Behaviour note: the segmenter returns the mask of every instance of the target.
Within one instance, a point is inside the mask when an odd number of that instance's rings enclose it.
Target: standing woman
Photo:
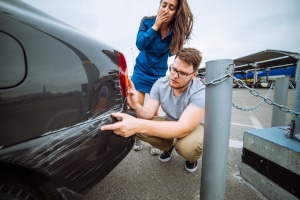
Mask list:
[[[140,52],[136,59],[136,63],[134,67],[133,75],[131,79],[133,82],[138,93],[138,99],[140,104],[143,105],[146,93],[150,93],[152,86],[157,79],[166,75],[166,72],[168,68],[168,57],[174,55],[182,48],[186,41],[190,39],[190,35],[193,27],[193,15],[188,4],[187,0],[160,0],[159,10],[157,16],[144,17],[141,21],[136,40],[136,45]],[[134,150],[142,150],[142,143],[140,140],[136,140]],[[159,150],[151,147],[151,154],[159,154]]]

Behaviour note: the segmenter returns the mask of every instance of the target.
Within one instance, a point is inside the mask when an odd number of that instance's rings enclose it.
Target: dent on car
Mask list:
[[[112,123],[111,112],[128,112],[124,92],[127,83],[120,82],[120,76],[127,76],[126,68],[120,69],[120,59],[125,62],[121,52],[106,44],[95,40],[84,33],[40,11],[21,1],[1,0],[0,5],[0,132],[0,189],[0,197],[7,194],[7,188],[15,183],[21,185],[43,197],[55,197],[83,195],[115,168],[130,151],[133,145],[134,137],[125,138],[117,136],[111,131],[100,131],[100,127],[105,124]]]

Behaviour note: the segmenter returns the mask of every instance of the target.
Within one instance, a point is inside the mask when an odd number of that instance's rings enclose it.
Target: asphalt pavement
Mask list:
[[[140,152],[132,150],[124,160],[106,177],[86,195],[86,200],[132,200],[136,199],[141,200],[200,200],[201,171],[202,159],[199,160],[199,166],[196,172],[192,173],[187,172],[184,168],[184,164],[185,160],[174,151],[170,162],[163,163],[158,160],[158,156],[154,156],[150,154],[150,145],[145,142],[143,148]],[[263,195],[240,176],[240,168],[243,143],[243,135],[245,130],[251,130],[271,127],[271,119],[272,107],[268,104],[264,103],[254,110],[245,111],[232,107],[231,123],[229,147],[227,171],[226,175],[225,200],[267,200]],[[244,108],[251,108],[258,104],[261,99],[252,95],[247,89],[241,88],[235,88],[233,91],[233,103]],[[290,88],[288,99],[288,107],[293,109],[294,93]],[[257,89],[264,97],[268,89]],[[287,125],[290,122],[291,116],[287,113],[286,118]],[[273,98],[273,91],[271,91],[269,98]]]

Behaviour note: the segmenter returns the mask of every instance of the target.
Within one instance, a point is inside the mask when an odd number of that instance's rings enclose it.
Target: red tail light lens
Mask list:
[[[127,95],[128,81],[129,76],[128,78],[128,72],[127,67],[126,60],[123,54],[119,52],[119,75],[121,90],[124,97],[128,96]]]

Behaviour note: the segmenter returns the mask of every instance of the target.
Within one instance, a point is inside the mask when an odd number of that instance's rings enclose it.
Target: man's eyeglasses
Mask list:
[[[196,72],[188,73],[184,73],[186,72],[177,71],[176,68],[175,70],[171,64],[169,67],[169,70],[172,75],[175,75],[177,72],[178,78],[186,78],[188,76],[193,74],[194,73]]]

